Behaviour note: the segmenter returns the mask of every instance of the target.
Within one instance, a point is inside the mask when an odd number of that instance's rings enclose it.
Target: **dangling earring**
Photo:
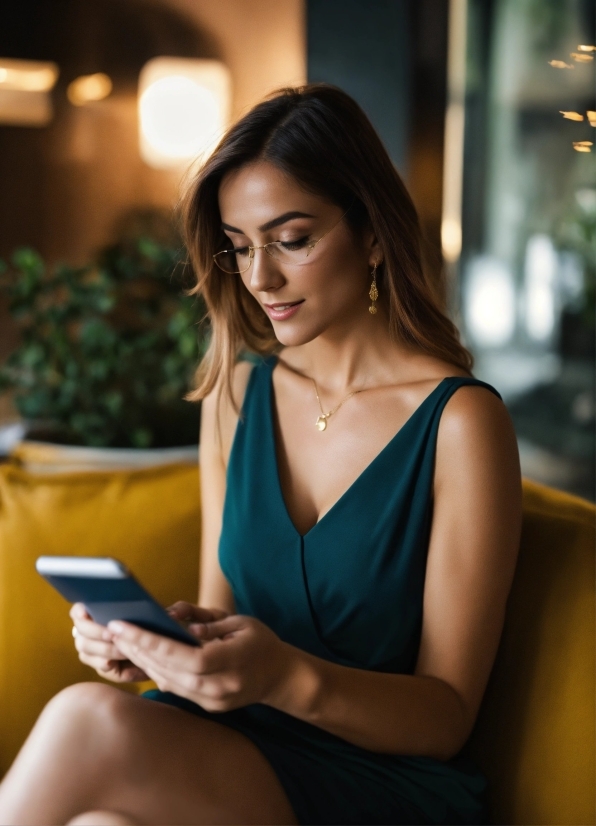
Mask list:
[[[377,300],[379,295],[377,287],[376,278],[377,263],[375,263],[373,268],[372,275],[372,281],[371,286],[369,292],[369,297],[372,302],[368,309],[371,314],[377,314],[377,308],[375,304]]]

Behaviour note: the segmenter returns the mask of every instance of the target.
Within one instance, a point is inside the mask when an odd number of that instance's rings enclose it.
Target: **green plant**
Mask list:
[[[0,369],[0,392],[13,390],[16,407],[24,419],[49,425],[62,441],[93,446],[141,447],[196,443],[198,436],[198,407],[182,400],[197,364],[206,348],[208,330],[201,322],[205,311],[201,300],[185,294],[183,252],[180,246],[142,234],[124,239],[102,251],[91,265],[79,267],[60,265],[48,271],[41,257],[30,248],[16,250],[9,266],[3,265],[0,289],[8,297],[10,310],[20,329],[21,343]]]

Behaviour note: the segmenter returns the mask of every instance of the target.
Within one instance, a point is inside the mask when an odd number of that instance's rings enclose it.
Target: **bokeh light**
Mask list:
[[[204,157],[211,151],[229,122],[230,84],[228,71],[225,66],[217,61],[207,60],[156,58],[148,63],[141,72],[139,95],[140,151],[145,162],[156,168],[165,168],[183,165],[199,157]]]
[[[103,73],[96,73],[90,75],[80,76],[70,83],[67,89],[67,95],[69,100],[73,105],[80,106],[92,102],[102,100],[109,96],[112,90],[112,82],[109,76]]]
[[[499,260],[490,256],[480,256],[474,260],[469,268],[465,286],[464,307],[467,328],[477,345],[488,347],[505,345],[511,338],[515,330],[516,307],[516,295],[512,275],[508,268]]]

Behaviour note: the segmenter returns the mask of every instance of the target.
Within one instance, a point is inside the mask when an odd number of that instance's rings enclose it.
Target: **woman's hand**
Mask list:
[[[80,661],[94,669],[101,677],[116,682],[128,682],[145,681],[150,678],[144,672],[125,657],[112,642],[112,634],[107,631],[106,627],[94,622],[82,603],[76,603],[71,607],[70,616],[73,621],[73,630],[74,642]]]
[[[254,703],[266,702],[278,691],[290,669],[292,647],[284,643],[264,624],[255,618],[239,615],[230,615],[214,621],[193,623],[187,628],[202,644],[197,648],[140,629],[130,623],[114,622],[108,623],[108,630],[113,633],[113,645],[126,657],[153,680],[162,691],[169,691],[193,701],[209,711],[222,712]],[[196,611],[206,610],[190,606]]]
[[[145,672],[125,657],[112,642],[112,634],[106,627],[94,622],[82,603],[75,603],[69,613],[73,621],[73,635],[80,660],[94,669],[102,677],[115,682],[129,682],[146,681],[150,679]],[[166,609],[173,618],[183,624],[210,622],[227,616],[226,612],[216,609],[203,609],[186,602],[180,601]]]

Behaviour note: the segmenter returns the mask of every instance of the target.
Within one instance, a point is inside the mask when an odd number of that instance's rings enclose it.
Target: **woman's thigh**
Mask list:
[[[271,766],[256,746],[242,734],[226,726],[167,705],[132,695],[110,686],[84,683],[72,686],[64,692],[74,703],[62,702],[63,710],[76,707],[78,719],[72,735],[72,759],[75,763],[79,750],[83,766],[88,759],[89,733],[96,744],[94,751],[103,764],[89,784],[87,808],[102,809],[129,814],[137,822],[147,824],[272,824],[297,823],[296,818],[283,789]],[[81,724],[81,707],[87,737],[76,738],[76,732]],[[64,792],[67,792],[72,765],[65,765]],[[54,781],[53,795],[60,793]],[[79,773],[78,782],[87,782]]]
[[[255,745],[244,735],[222,724],[201,718],[179,709],[112,689],[121,695],[117,708],[118,722],[126,742],[127,772],[123,783],[115,783],[111,799],[99,802],[114,804],[117,811],[130,811],[141,823],[176,824],[223,823],[296,823],[296,819],[282,787],[270,764]],[[124,744],[116,742],[116,750]]]

